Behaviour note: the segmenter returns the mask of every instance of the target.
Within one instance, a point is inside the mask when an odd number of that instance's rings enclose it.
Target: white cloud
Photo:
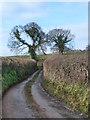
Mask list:
[[[89,0],[33,0],[33,2],[89,2]],[[13,0],[13,2],[32,2],[32,0]],[[1,2],[12,2],[12,0],[1,0]]]
[[[2,24],[2,3],[0,3],[0,28]]]
[[[82,23],[78,23],[64,26],[63,27],[67,29],[68,29],[72,30],[70,31],[77,35],[76,38],[78,35],[79,38],[83,40],[83,39],[87,38],[88,40],[88,22],[84,22]]]
[[[36,12],[34,13],[30,12],[32,13],[28,12],[24,12],[20,14],[19,17],[21,19],[25,20],[35,18],[40,16],[42,14],[37,12],[36,14]]]
[[[14,1],[9,3],[10,2],[6,3],[7,2],[3,3],[3,5],[5,9],[3,9],[4,13],[3,13],[6,18],[5,21],[4,20],[6,26],[3,27],[7,28],[6,27],[10,29],[4,30],[3,29],[4,35],[5,37],[3,38],[5,45],[2,45],[5,46],[5,51],[4,48],[3,46],[3,51],[2,50],[3,55],[6,55],[10,53],[11,54],[7,47],[6,46],[8,45],[6,45],[9,34],[9,31],[13,28],[11,28],[12,26],[18,24],[22,24],[23,22],[21,21],[25,20],[23,21],[27,23],[28,19],[29,21],[33,19],[31,18],[37,18],[43,15],[44,16],[46,17],[44,13],[48,14],[48,11],[49,9],[40,7],[42,3],[33,3],[29,1],[29,3],[27,3],[27,0],[25,0],[25,2],[21,0],[15,0],[15,3],[15,4],[14,5]],[[77,49],[80,45],[80,49],[81,48],[85,47],[84,43],[86,44],[88,40],[88,23],[86,22],[82,22],[84,23],[78,23],[66,25],[63,25],[58,28],[62,28],[69,29],[71,30],[71,33],[75,34],[75,46]],[[49,27],[48,25],[48,28],[44,28],[44,31],[47,32],[51,29],[58,27],[58,26]],[[23,7],[19,9],[20,6]],[[20,3],[16,3],[16,2],[18,2]],[[0,16],[2,16],[1,14]],[[7,19],[8,18],[10,19]],[[42,27],[43,29],[43,26]]]
[[[2,50],[1,51],[2,47],[2,3],[0,1],[0,54]]]
[[[10,3],[9,2],[7,3],[3,3],[3,18],[6,23],[6,19],[7,20],[11,21],[10,20],[17,22],[15,21],[19,22],[21,20],[22,21],[26,20],[27,22],[29,20],[37,17],[37,18],[43,15],[43,12],[44,10],[41,6],[42,3],[32,3],[28,2],[30,3],[24,2],[26,3],[22,2],[17,3],[19,2],[12,3],[14,2]],[[45,9],[46,13],[47,13],[47,12]]]
[[[2,28],[0,28],[0,41],[2,38]]]
[[[0,54],[1,56],[2,48],[2,28],[0,28]]]
[[[69,29],[71,30],[71,33],[75,34],[75,40],[72,42],[75,42],[71,44],[73,44],[75,48],[80,48],[81,49],[85,48],[86,44],[88,44],[88,23],[86,22],[82,22],[84,23],[78,23],[67,25],[63,25],[59,27],[60,26],[49,27],[48,25],[48,28],[45,28],[42,26],[43,29],[46,33],[50,30],[54,28],[58,28]],[[15,54],[11,53],[7,47],[7,42],[9,41],[7,41],[9,37],[9,34],[10,30],[8,29],[3,29],[4,34],[3,39],[3,46],[0,41],[0,47],[2,50],[3,51],[0,50],[0,57],[2,55],[6,56],[10,55],[14,55]]]
[[[12,55],[12,54],[7,47],[7,44],[9,36],[9,29],[5,29],[4,27],[4,29],[0,28],[0,56],[5,56]]]
[[[24,2],[20,1],[22,2],[14,1],[16,2],[4,2],[6,3],[3,2],[2,4],[3,10],[5,13],[3,14],[7,15],[11,15],[12,14],[13,16],[13,12],[15,15],[15,13],[19,14],[17,13],[22,13],[24,9],[24,11],[30,11],[31,9],[32,12],[36,11],[38,7],[39,8],[40,8],[40,4],[42,3],[36,3],[28,2]],[[32,11],[33,9],[34,11]]]
[[[47,33],[50,29],[51,30],[55,28],[67,29],[71,30],[71,33],[75,35],[75,38],[72,43],[76,49],[81,48],[79,49],[83,49],[87,46],[85,45],[88,45],[88,22],[81,22],[83,23],[78,23],[66,25],[56,26],[45,28],[44,26],[43,30]]]
[[[23,7],[27,9],[31,9],[39,7],[41,3],[38,2],[36,3],[28,1],[30,2],[24,2],[21,0],[20,3]]]
[[[75,38],[74,42],[75,44],[75,48],[79,48],[82,49],[86,47],[87,44],[88,46],[88,22],[84,22],[84,23],[75,24],[73,25],[67,26],[68,30],[69,28],[74,35],[75,33]]]
[[[2,47],[0,51],[0,56],[13,56],[14,54],[15,53],[10,52],[10,50],[6,47]]]

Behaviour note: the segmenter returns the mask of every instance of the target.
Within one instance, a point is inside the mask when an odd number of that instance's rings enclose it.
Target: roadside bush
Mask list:
[[[17,83],[23,80],[29,76],[30,75],[37,70],[37,65],[36,61],[27,59],[16,58],[4,57],[3,57],[1,58],[2,62],[2,92],[4,93],[8,88]]]
[[[48,80],[50,81],[46,80],[43,80],[42,83],[42,85],[46,90],[47,91],[51,94],[50,95],[55,97],[58,98],[58,99],[63,101],[67,104],[71,106],[74,110],[78,110],[79,111],[85,115],[89,114],[88,113],[88,105],[89,107],[88,99],[89,101],[88,96],[88,90],[87,86],[82,85],[79,83],[78,83],[75,85],[69,84],[65,82],[57,82],[53,80]]]
[[[73,109],[78,110],[85,115],[88,115],[90,104],[89,96],[90,88],[88,86],[89,82],[88,81],[88,57],[87,53],[76,53],[78,54],[62,55],[57,54],[50,57],[46,60],[45,61],[43,65],[43,74],[44,78],[42,82],[43,87],[53,96],[55,96],[59,99],[64,101],[65,102],[69,105],[72,106]]]
[[[57,80],[61,81],[65,81],[64,80],[70,83],[73,82],[73,83],[76,82],[80,82],[80,81],[86,84],[87,82],[88,84],[88,54],[86,53],[76,53],[78,54],[63,55],[57,54],[53,55],[46,60],[45,61],[43,65],[44,67],[44,77],[47,79],[53,79],[59,81]]]

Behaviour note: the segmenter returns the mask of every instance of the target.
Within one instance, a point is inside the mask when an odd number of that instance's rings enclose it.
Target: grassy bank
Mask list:
[[[58,54],[57,54],[50,57],[44,61],[43,68],[43,72],[44,79],[42,83],[43,87],[53,96],[57,96],[55,97],[63,101],[69,105],[74,109],[79,111],[85,115],[89,115],[88,114],[90,107],[90,101],[89,97],[90,90],[90,86],[88,86],[89,81],[88,80],[88,53],[84,52],[81,53],[69,54],[62,55]]]
[[[31,80],[28,82],[26,84],[24,88],[24,92],[26,97],[27,102],[30,103],[34,101],[31,93],[31,88],[33,84],[38,76],[40,72],[39,70],[32,79],[33,80]]]
[[[16,85],[14,84],[18,83],[23,80],[29,76],[37,70],[37,65],[35,61],[33,60],[31,60],[27,59],[27,60],[19,58],[12,58],[6,57],[8,58],[4,57],[6,58],[1,58],[2,60],[2,91],[3,95],[4,93],[7,89],[13,85]]]
[[[72,85],[65,82],[57,82],[54,80],[43,80],[42,83],[43,88],[47,91],[48,91],[48,93],[52,96],[56,97],[58,99],[63,101],[67,104],[71,106],[74,110],[78,110],[79,111],[85,115],[88,115],[88,111],[89,113],[88,109],[90,101],[88,98],[88,87],[84,85],[81,84],[83,83],[77,83],[76,85]]]
[[[37,56],[38,60],[44,60],[51,55],[53,54],[49,54],[43,55],[45,54],[40,54],[38,55]],[[27,59],[31,59],[31,56],[29,55],[19,55],[21,56],[17,55],[19,56],[11,56],[11,58],[18,58]]]

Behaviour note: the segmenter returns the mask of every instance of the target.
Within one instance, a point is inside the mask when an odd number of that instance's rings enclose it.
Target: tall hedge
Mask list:
[[[86,53],[76,53],[78,54],[61,55],[59,54],[53,55],[46,60],[45,61],[43,65],[43,72],[44,78],[42,84],[45,89],[53,96],[57,97],[58,99],[62,100],[69,105],[74,109],[79,111],[85,115],[88,115],[89,110],[90,106],[89,94],[90,92],[90,86],[88,87],[89,82],[88,79],[88,54]]]
[[[29,76],[30,75],[37,70],[37,64],[35,60],[24,59],[18,58],[3,57],[1,58],[2,62],[2,92],[4,93],[8,88],[17,83],[23,80]]]

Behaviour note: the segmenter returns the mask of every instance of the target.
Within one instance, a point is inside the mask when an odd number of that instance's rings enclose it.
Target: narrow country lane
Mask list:
[[[26,100],[24,94],[24,87],[27,82],[33,78],[33,76],[38,72],[34,73],[30,78],[29,76],[28,80],[24,81],[9,89],[7,93],[5,94],[3,98],[2,105],[3,106],[2,109],[2,115],[3,113],[2,117],[5,118],[35,118],[37,117],[37,113],[33,110],[31,109],[33,108],[28,107],[27,102],[26,104]]]
[[[42,114],[46,115],[48,119],[49,118],[82,118],[82,116],[75,112],[71,110],[69,110],[71,109],[62,102],[58,101],[52,97],[50,96],[49,95],[49,94],[45,92],[41,85],[42,75],[42,71],[41,71],[35,82],[32,87],[32,94],[35,101],[39,106],[41,110]]]
[[[42,73],[43,75],[42,70],[36,79],[33,85],[32,86],[31,90],[34,101],[36,105],[37,107],[38,105],[38,109],[35,109],[35,105],[34,108],[31,107],[27,104],[26,99],[24,93],[24,89],[25,85],[28,81],[32,79],[37,72],[36,72],[30,77],[25,81],[22,82],[16,85],[9,89],[7,93],[4,95],[2,103],[3,107],[2,112],[3,116],[1,117],[6,118],[67,118],[65,119],[70,118],[82,118],[81,120],[83,119],[79,114],[75,112],[70,110],[63,102],[58,101],[47,94],[44,90],[41,85],[42,75]]]

